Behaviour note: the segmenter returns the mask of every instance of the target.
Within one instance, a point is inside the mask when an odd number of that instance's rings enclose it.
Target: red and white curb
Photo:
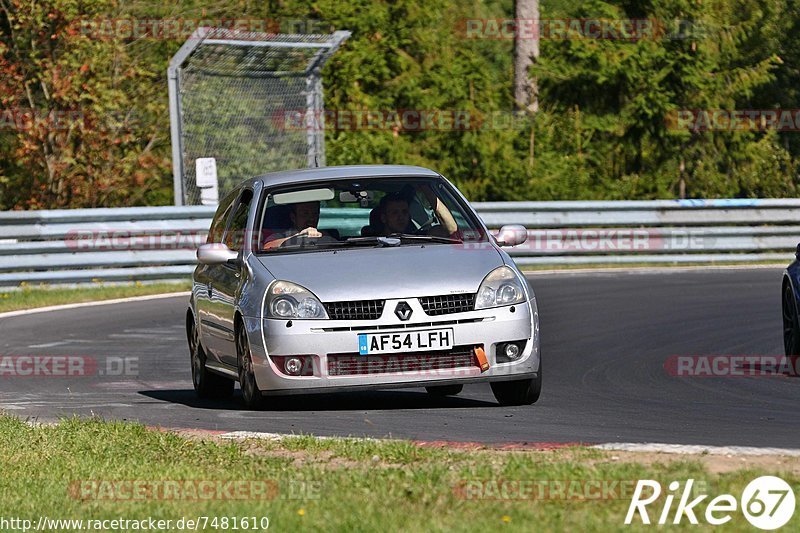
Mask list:
[[[518,449],[547,450],[586,445],[582,443],[576,442],[568,443],[544,442],[498,443],[488,443],[456,441],[446,441],[442,440],[436,441],[410,440],[415,444],[422,447],[462,449]],[[230,432],[214,434],[218,438],[232,440],[246,440],[251,439],[277,441],[287,438],[302,436],[297,435],[261,432],[241,431]],[[318,440],[343,439],[364,442],[388,442],[402,439],[358,437],[339,437],[301,435],[304,437],[311,437]]]
[[[234,431],[232,432],[225,432],[215,435],[219,438],[233,440],[247,440],[251,439],[260,440],[279,441],[285,438],[297,437],[301,435],[284,434],[263,432],[239,431]],[[332,437],[314,436],[315,439],[322,440],[331,438]],[[372,439],[360,439],[363,440],[374,440]]]
[[[446,448],[458,450],[506,450],[550,451],[559,449],[581,447],[605,451],[644,453],[658,453],[682,455],[747,456],[775,456],[800,457],[800,449],[769,447],[693,445],[658,443],[627,443],[623,442],[609,443],[569,442],[528,442],[494,443],[459,441],[428,441],[411,439],[410,442],[421,447]],[[376,442],[409,441],[409,439],[358,437],[320,436],[304,434],[291,434],[264,432],[211,430],[205,429],[152,426],[145,427],[151,430],[177,434],[181,436],[200,438],[215,438],[235,441],[258,440],[278,442],[285,439],[301,437],[322,440],[338,439],[361,442]],[[44,426],[57,425],[58,421],[46,421],[29,419],[25,422],[32,426]]]
[[[597,444],[581,442],[527,442],[505,443],[489,443],[454,441],[429,441],[413,440],[414,444],[424,447],[463,449],[524,450],[536,450],[543,451],[582,446],[597,450],[648,453],[658,453],[690,455],[741,456],[781,456],[800,457],[800,449],[765,447],[689,445],[658,443],[607,443]],[[246,440],[251,439],[275,441],[298,436],[289,434],[243,431],[212,432],[218,438],[232,440]],[[378,442],[392,440],[387,439],[347,437],[351,440],[370,442]],[[313,438],[321,440],[331,439],[339,437],[313,436]]]
[[[698,455],[703,454],[721,456],[783,456],[800,457],[800,449],[777,448],[771,447],[725,446],[686,445],[676,444],[649,443],[607,443],[590,446],[591,448],[609,451],[618,451],[648,453],[689,454]]]

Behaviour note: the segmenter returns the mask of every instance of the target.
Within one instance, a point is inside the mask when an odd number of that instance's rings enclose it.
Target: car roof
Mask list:
[[[407,177],[411,176],[438,177],[438,173],[427,168],[407,165],[351,165],[347,166],[331,166],[274,172],[262,175],[247,181],[262,181],[265,187],[329,179],[337,179],[353,177],[357,178],[364,177]]]

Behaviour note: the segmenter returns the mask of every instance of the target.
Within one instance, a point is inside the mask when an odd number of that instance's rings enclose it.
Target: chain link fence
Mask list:
[[[208,202],[208,194],[202,196],[196,173],[196,159],[215,158],[217,172],[218,196],[222,197],[242,180],[271,171],[325,165],[323,128],[315,126],[315,117],[322,116],[323,102],[321,68],[351,33],[342,31],[327,35],[271,34],[200,27],[171,60],[169,69],[170,109],[175,199],[175,205],[197,205]]]

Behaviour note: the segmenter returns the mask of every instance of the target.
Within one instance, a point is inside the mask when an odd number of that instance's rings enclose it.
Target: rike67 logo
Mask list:
[[[681,481],[672,481],[668,486],[668,490],[662,499],[662,484],[653,480],[638,480],[624,523],[630,525],[635,515],[639,515],[643,524],[651,524],[651,516],[648,512],[655,512],[652,519],[657,524],[681,524],[684,519],[694,525],[699,524],[698,516],[711,525],[722,525],[731,521],[735,513],[741,512],[752,526],[764,530],[775,530],[788,523],[795,511],[795,495],[791,486],[782,479],[774,476],[762,476],[750,482],[743,491],[740,500],[730,494],[719,495],[706,502],[709,494],[701,494],[692,499],[694,480],[689,478],[681,488]],[[676,497],[678,501],[673,508]]]

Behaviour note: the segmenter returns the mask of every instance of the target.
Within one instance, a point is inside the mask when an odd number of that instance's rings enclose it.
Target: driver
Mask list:
[[[263,246],[264,250],[280,246],[290,239],[298,237],[319,238],[335,240],[331,237],[325,236],[317,229],[320,215],[320,202],[315,201],[301,203],[291,204],[289,216],[292,224],[291,228],[284,231],[272,234]]]
[[[414,231],[413,225],[410,228],[410,210],[408,200],[404,197],[397,193],[391,193],[383,197],[379,204],[379,216],[380,220],[383,225],[383,233],[387,235],[394,233],[410,233]]]
[[[384,227],[384,235],[390,235],[394,233],[413,233],[417,231],[411,223],[409,201],[406,197],[398,193],[391,193],[383,197],[379,204],[380,219]],[[418,186],[417,191],[423,193],[441,224],[433,227],[426,231],[427,234],[437,236],[450,237],[458,231],[457,224],[450,211],[428,185]]]

